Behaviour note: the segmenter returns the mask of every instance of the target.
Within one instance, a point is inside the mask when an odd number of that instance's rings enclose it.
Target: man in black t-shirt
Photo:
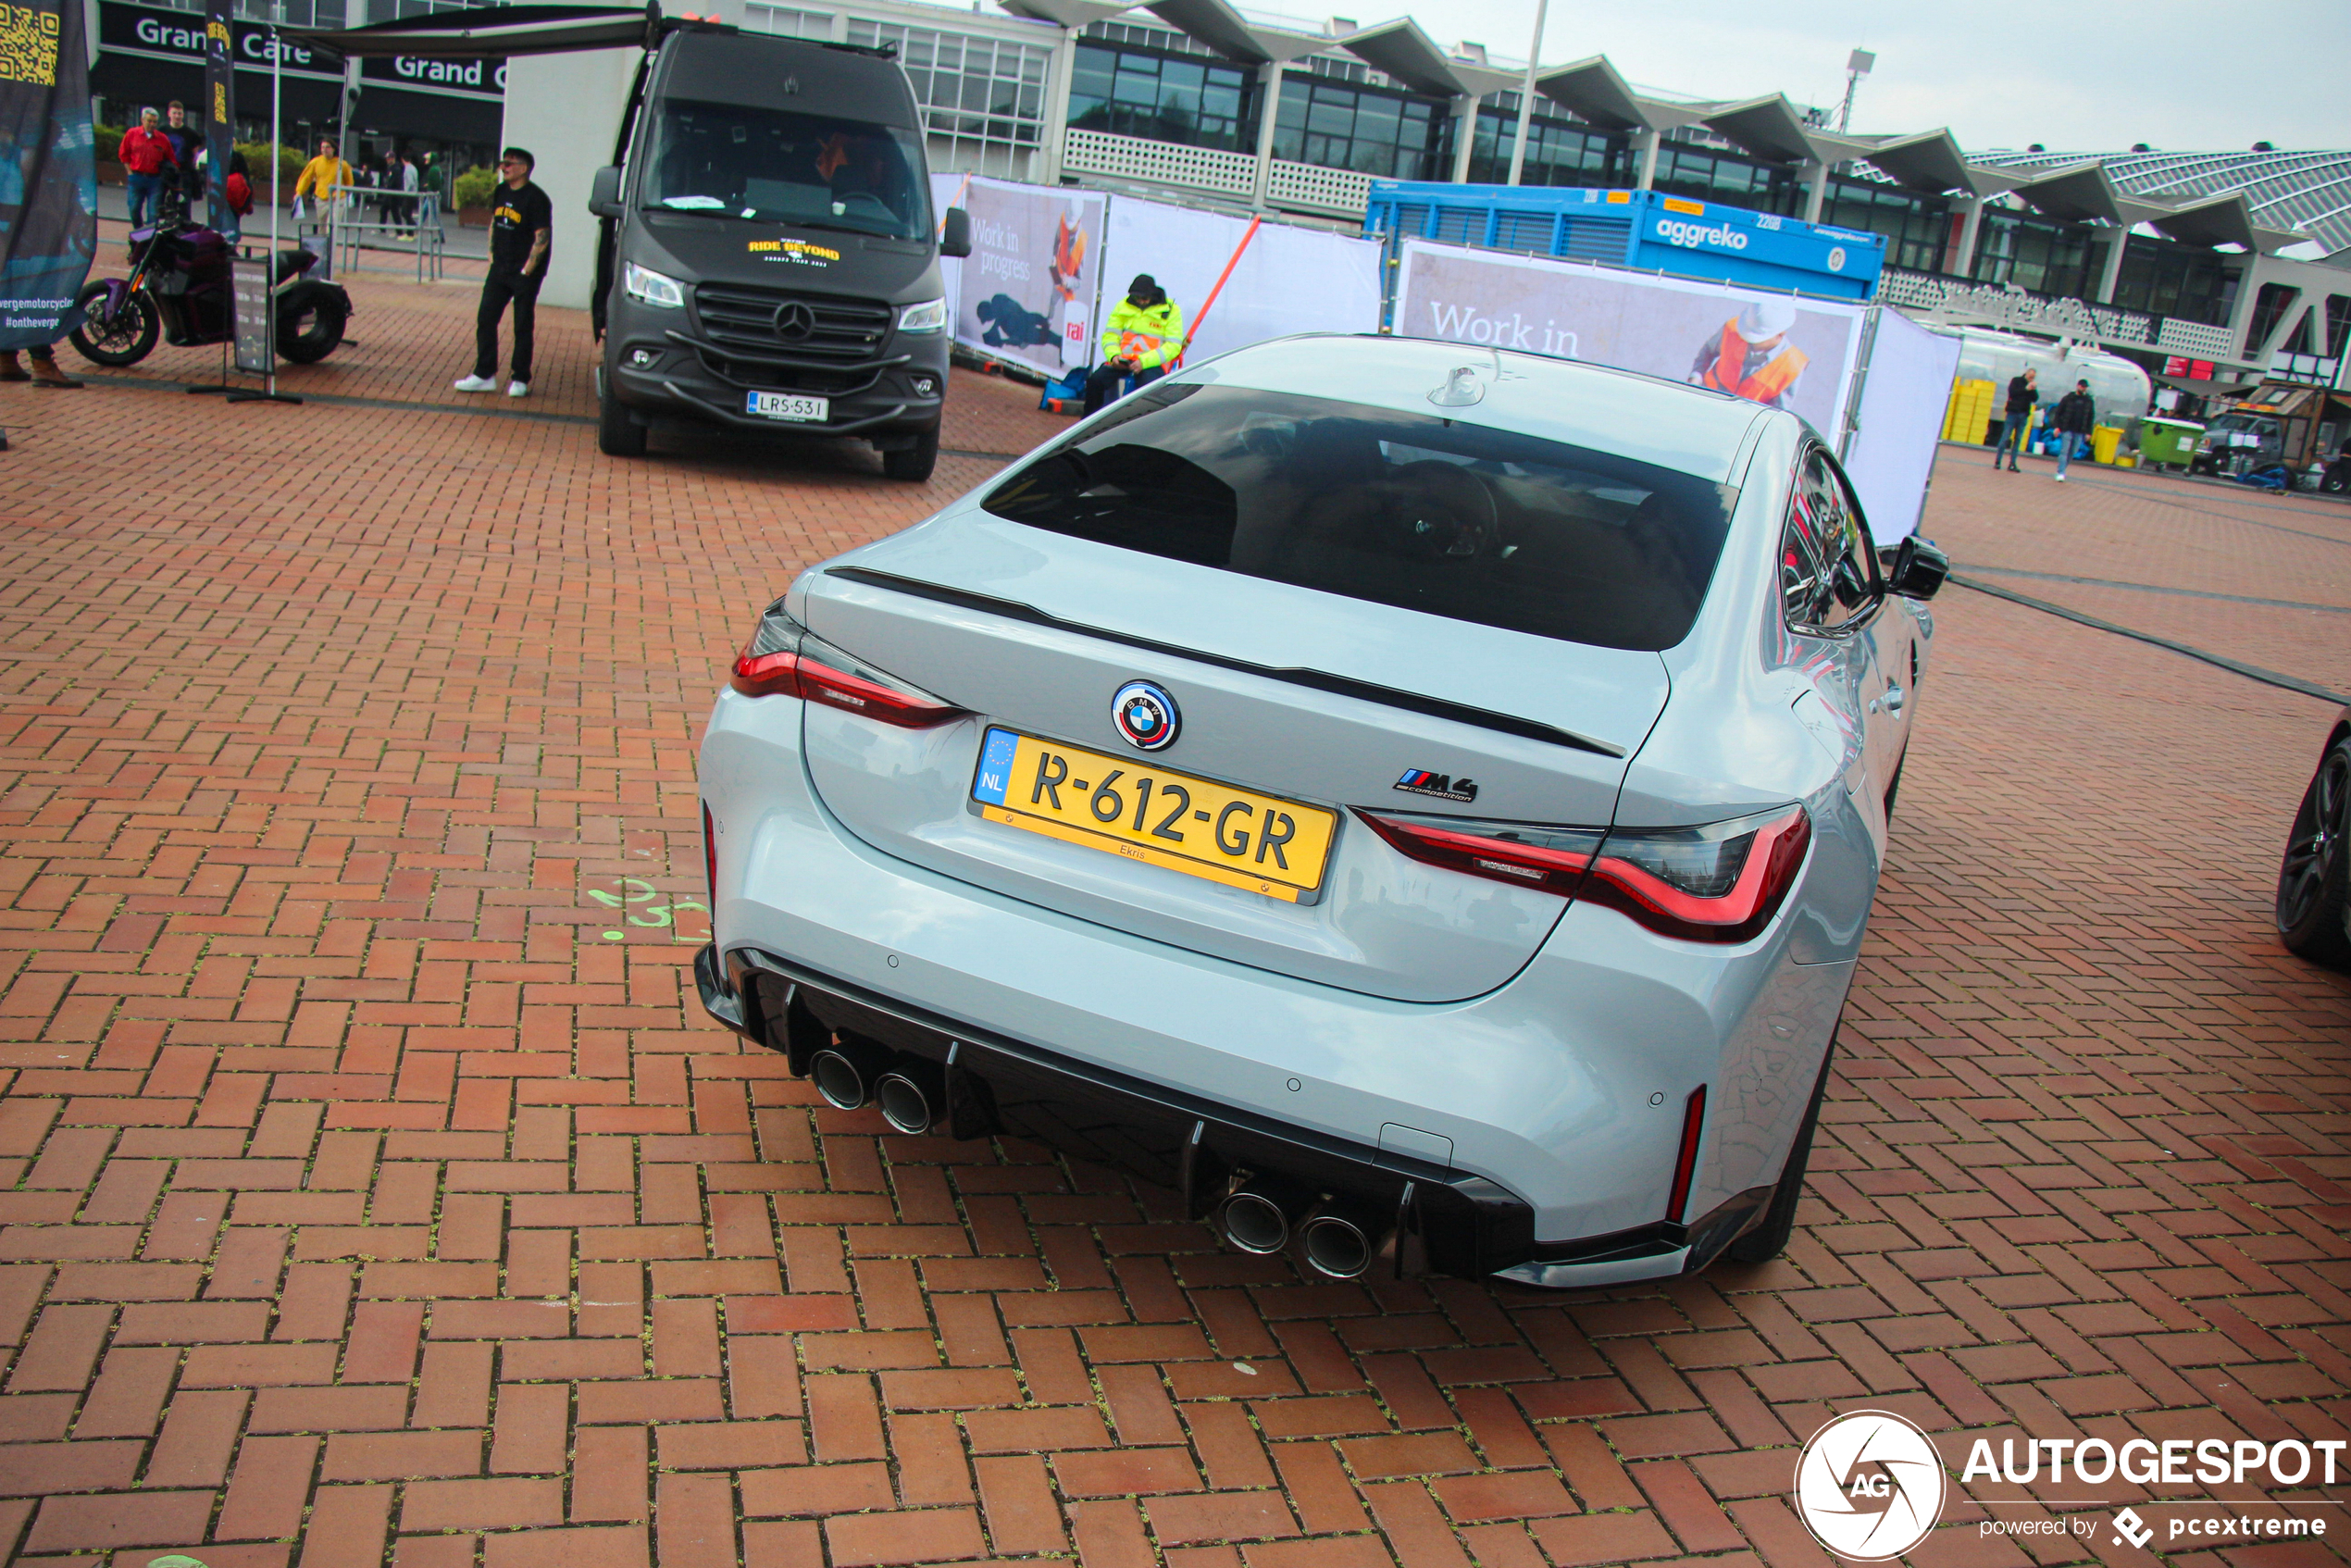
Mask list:
[[[496,392],[499,322],[510,301],[514,310],[515,345],[508,395],[516,399],[529,394],[536,298],[544,277],[552,240],[552,206],[548,196],[529,180],[536,160],[522,147],[507,147],[499,165],[504,184],[495,193],[490,234],[490,262],[477,317],[477,356],[473,373],[453,384],[461,392]]]

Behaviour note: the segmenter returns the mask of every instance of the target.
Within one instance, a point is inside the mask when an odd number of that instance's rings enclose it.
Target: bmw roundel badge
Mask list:
[[[1123,685],[1114,695],[1112,706],[1113,721],[1123,738],[1139,750],[1153,752],[1166,748],[1176,740],[1180,725],[1179,711],[1170,693],[1152,682],[1135,680]]]

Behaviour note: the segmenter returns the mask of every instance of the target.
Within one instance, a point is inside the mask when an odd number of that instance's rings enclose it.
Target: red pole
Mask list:
[[[1205,318],[1255,234],[1262,221],[1262,217],[1252,217],[1247,230],[1191,324],[1177,357],[1179,364],[1197,333],[1200,325]]]

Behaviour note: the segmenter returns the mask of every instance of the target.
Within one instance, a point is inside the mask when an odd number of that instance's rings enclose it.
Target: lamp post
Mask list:
[[[1521,181],[1531,123],[1532,107],[1537,67],[1547,20],[1548,0],[1537,0],[1537,10],[1524,78],[1508,183],[1516,187]]]
[[[1857,48],[1851,51],[1848,60],[1848,82],[1839,112],[1837,130],[1841,135],[1848,130],[1851,111],[1859,81],[1872,71],[1875,57],[1872,52]]]

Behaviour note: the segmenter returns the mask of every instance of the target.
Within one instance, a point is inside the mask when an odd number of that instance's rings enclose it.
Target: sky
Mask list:
[[[1783,91],[1794,101],[1834,106],[1845,91],[1845,62],[1855,46],[1874,51],[1877,64],[1858,93],[1851,129],[1858,133],[1908,132],[1948,126],[1964,148],[2120,151],[2143,141],[2162,151],[2238,151],[2266,140],[2282,149],[2351,149],[2351,0],[2148,0],[2092,6],[2080,0],[1982,0],[1924,6],[1916,0],[1551,0],[1542,61],[1554,66],[1604,54],[1633,84],[1708,98],[1736,99]],[[1348,0],[1353,20],[1367,26],[1407,12],[1443,47],[1470,39],[1523,60],[1534,20],[1535,0]],[[1312,0],[1243,0],[1299,15]]]

